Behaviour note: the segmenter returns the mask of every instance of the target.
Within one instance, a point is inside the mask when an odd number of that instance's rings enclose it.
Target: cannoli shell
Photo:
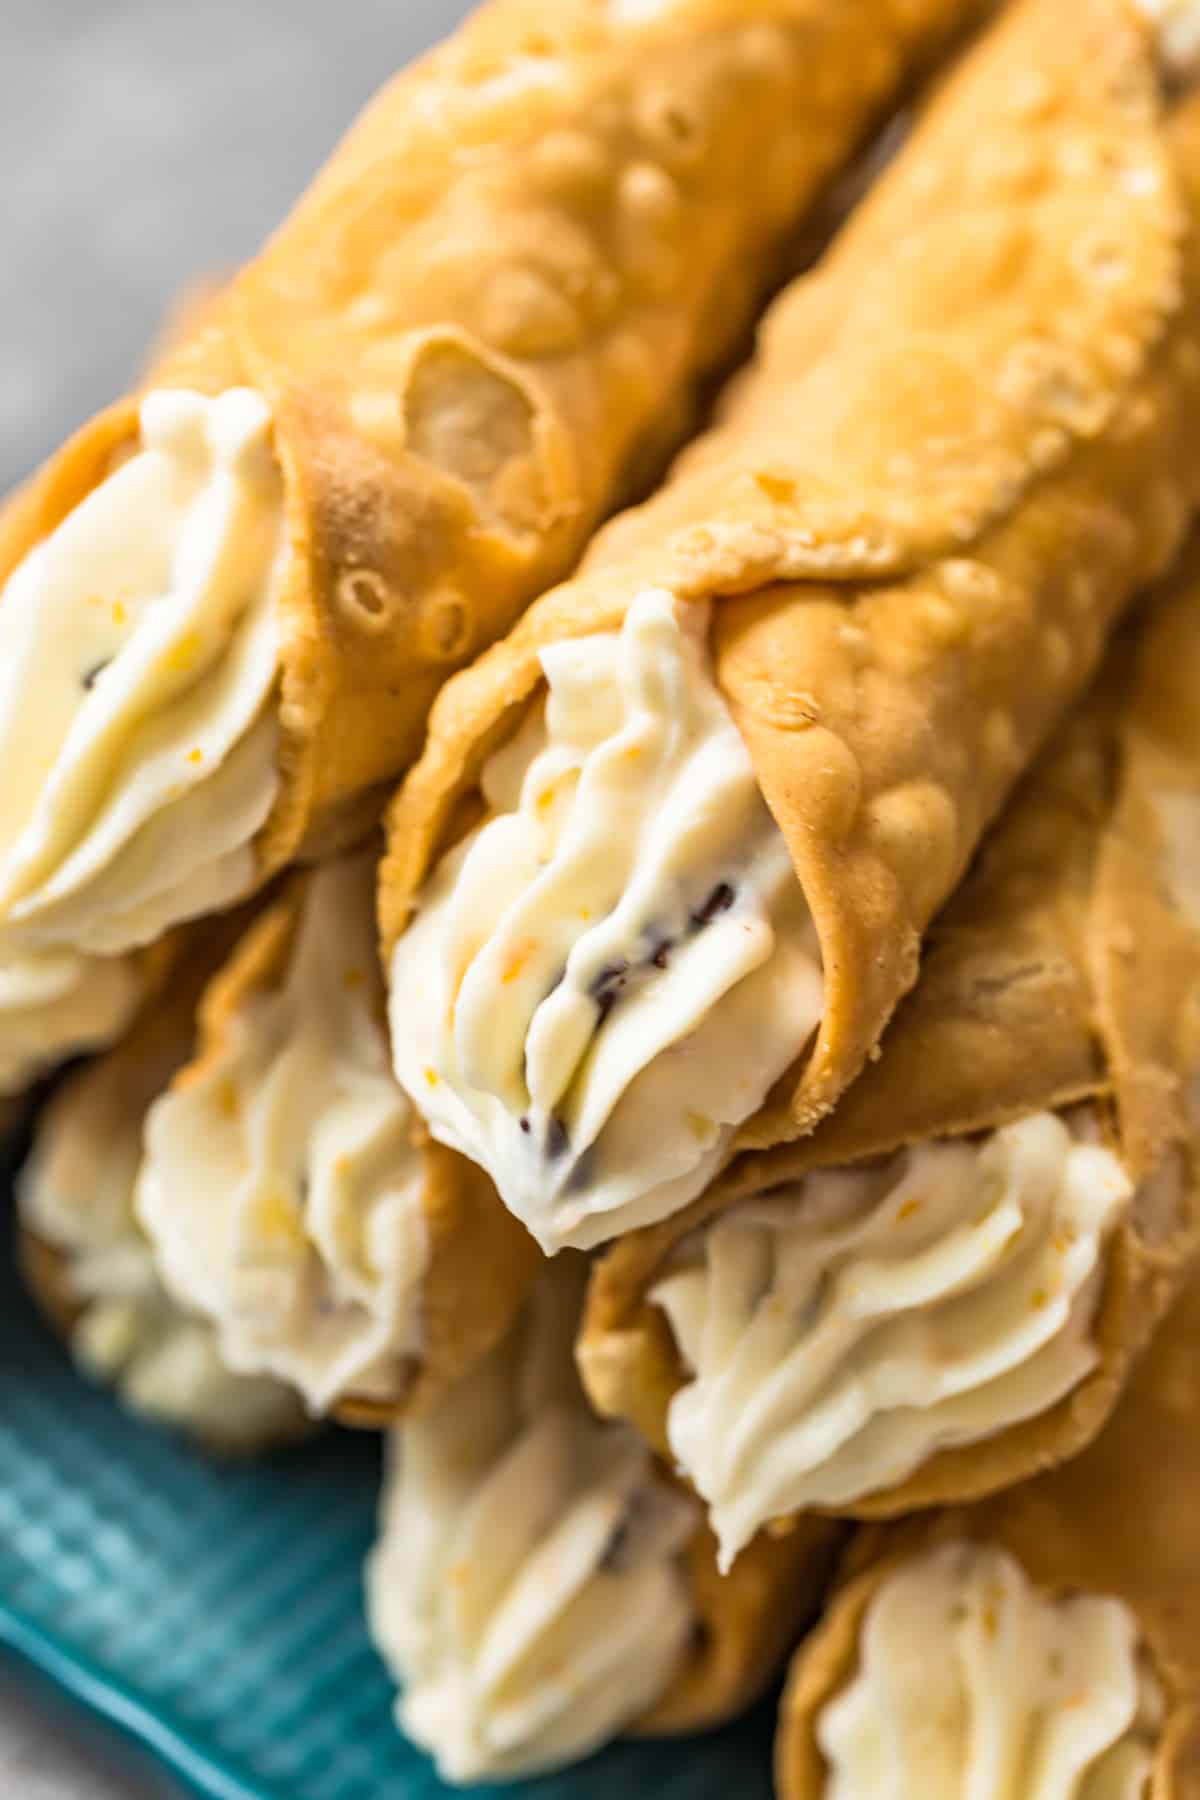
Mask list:
[[[599,519],[651,475],[683,433],[698,380],[731,354],[774,270],[782,241],[908,74],[977,8],[973,0],[676,0],[662,7],[624,8],[588,0],[493,0],[444,45],[384,87],[267,247],[207,307],[195,334],[171,347],[148,381],[212,392],[247,383],[272,404],[292,555],[282,606],[280,797],[259,841],[264,877],[299,855],[321,854],[359,834],[419,745],[430,701],[448,674],[505,631],[525,603],[570,568]],[[136,430],[136,395],[96,417],[41,470],[0,521],[0,578],[96,484]]]
[[[861,1620],[880,1585],[903,1560],[938,1543],[965,1538],[998,1544],[1015,1556],[1036,1586],[1058,1597],[1081,1591],[1118,1598],[1133,1612],[1166,1706],[1149,1791],[1156,1800],[1193,1800],[1200,1792],[1200,1543],[1196,1529],[1195,1499],[1200,1477],[1200,1436],[1195,1415],[1200,1398],[1200,1286],[1194,1268],[1185,1290],[1132,1379],[1119,1407],[1101,1435],[1074,1461],[978,1506],[925,1515],[893,1526],[864,1527],[853,1540],[842,1584],[817,1631],[806,1641],[793,1664],[781,1711],[777,1742],[777,1782],[781,1800],[819,1800],[825,1788],[825,1766],[815,1737],[819,1713],[855,1673]]]
[[[817,1132],[805,1140],[741,1157],[701,1199],[669,1221],[621,1240],[597,1263],[578,1350],[585,1384],[599,1411],[631,1417],[658,1447],[664,1447],[669,1400],[687,1378],[663,1312],[647,1298],[681,1240],[738,1200],[765,1195],[818,1169],[885,1156],[907,1144],[990,1130],[1023,1115],[1094,1099],[1107,1138],[1137,1186],[1131,1206],[1109,1242],[1095,1332],[1100,1354],[1096,1369],[1053,1409],[984,1441],[942,1451],[901,1484],[845,1509],[866,1518],[970,1499],[1014,1483],[1082,1449],[1108,1416],[1136,1359],[1200,1249],[1200,1196],[1195,1079],[1200,1069],[1200,718],[1193,700],[1200,677],[1200,543],[1193,543],[1178,574],[1113,646],[1102,680],[1014,800],[961,891],[930,932],[921,982],[901,1008],[876,1061]]]
[[[1139,586],[1162,572],[1181,544],[1200,475],[1200,103],[1187,103],[1168,121],[1150,33],[1122,0],[1018,0],[958,65],[824,259],[786,292],[766,319],[756,363],[735,384],[722,422],[687,453],[655,497],[600,532],[576,578],[538,602],[504,641],[446,687],[433,710],[426,748],[394,799],[380,890],[385,952],[403,928],[431,865],[477,802],[479,768],[540,686],[540,650],[559,640],[617,629],[634,595],[650,586],[713,602],[714,673],[749,747],[765,798],[786,839],[821,941],[826,1007],[816,1039],[739,1137],[741,1147],[768,1146],[811,1130],[859,1072],[916,972],[921,934],[960,879],[985,827],[1099,663],[1106,638]]]
[[[528,1295],[543,1259],[531,1237],[501,1204],[488,1177],[470,1161],[432,1141],[419,1123],[413,1123],[426,1170],[423,1203],[429,1243],[429,1263],[424,1283],[422,1317],[425,1351],[391,1402],[348,1396],[335,1410],[343,1423],[381,1428],[407,1412],[425,1409],[503,1336]],[[179,1087],[204,1079],[224,1054],[238,1013],[260,996],[282,984],[311,876],[302,870],[287,879],[270,905],[261,911],[212,980],[200,1001],[196,1053],[174,1078]],[[382,984],[378,1003],[383,1024]]]
[[[809,1518],[795,1531],[778,1537],[760,1533],[742,1552],[726,1575],[718,1574],[716,1541],[706,1524],[698,1528],[686,1550],[687,1570],[698,1626],[682,1669],[652,1711],[637,1725],[637,1736],[667,1736],[707,1729],[733,1717],[753,1703],[776,1674],[791,1645],[812,1618],[829,1583],[845,1533],[829,1520]]]

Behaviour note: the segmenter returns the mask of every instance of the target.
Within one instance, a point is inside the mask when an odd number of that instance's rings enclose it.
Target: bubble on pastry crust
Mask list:
[[[633,163],[623,172],[619,185],[620,222],[619,234],[621,266],[629,278],[650,294],[664,296],[674,287],[683,269],[684,251],[681,230],[682,215],[677,188],[671,177],[655,164],[644,160]]]
[[[527,357],[562,354],[574,348],[582,335],[582,321],[578,311],[560,287],[549,282],[539,270],[526,266],[502,266],[490,279],[484,301],[483,330],[489,341],[512,356]]]
[[[536,453],[534,405],[515,379],[457,336],[434,336],[425,341],[411,363],[404,401],[407,446],[418,456],[470,489],[483,519],[521,537],[534,528],[545,509],[545,491]]]
[[[346,569],[338,578],[335,591],[339,609],[354,624],[374,632],[383,632],[391,627],[395,598],[385,578],[376,571],[364,568]]]
[[[660,162],[673,169],[686,168],[701,160],[706,153],[707,141],[703,122],[670,90],[652,88],[636,99],[634,119],[639,136]]]
[[[1064,678],[1077,656],[1079,647],[1075,637],[1058,624],[1049,623],[1042,634],[1041,655],[1041,666],[1052,681],[1057,684]]]
[[[593,134],[577,128],[562,127],[545,133],[532,153],[532,171],[545,192],[577,200],[600,197],[608,187],[611,177],[610,160],[605,147]]]
[[[427,653],[435,659],[459,659],[465,654],[470,640],[470,618],[464,599],[452,590],[433,594],[423,608],[420,628],[423,645]]]
[[[754,76],[775,80],[784,78],[796,55],[796,41],[782,25],[760,20],[748,25],[741,34],[737,42],[736,55],[740,68]]]
[[[1042,69],[1029,68],[1021,71],[1010,83],[1006,96],[1007,105],[1012,116],[1026,122],[1048,118],[1061,108],[1063,97],[1061,87],[1052,82]]]
[[[931,592],[921,595],[918,604],[923,633],[934,647],[948,647],[965,641],[970,637],[971,624],[968,610],[955,598],[943,593]]]
[[[1054,422],[1081,436],[1092,436],[1099,432],[1109,416],[1113,398],[1098,385],[1081,357],[1067,346],[1031,336],[1018,343],[1006,358],[998,377],[999,393],[1022,412]]]
[[[944,594],[963,603],[992,603],[1000,595],[1001,583],[996,571],[986,564],[969,558],[953,558],[942,561],[937,572]]]
[[[870,842],[902,883],[913,910],[924,916],[951,885],[956,866],[958,830],[957,812],[952,798],[938,782],[920,778],[891,788],[872,799],[866,812]]]
[[[1019,769],[1022,758],[1021,748],[1013,719],[1006,709],[998,707],[992,709],[985,717],[981,733],[981,745],[984,756],[993,768],[1002,772]]]

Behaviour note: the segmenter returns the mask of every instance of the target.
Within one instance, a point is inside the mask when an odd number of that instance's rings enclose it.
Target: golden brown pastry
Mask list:
[[[1200,1446],[1194,1415],[1200,1386],[1200,1287],[1194,1273],[1101,1436],[1076,1460],[976,1507],[931,1514],[895,1526],[864,1528],[852,1543],[841,1589],[794,1661],[778,1724],[777,1778],[783,1800],[955,1800],[970,1793],[992,1800],[1059,1800],[1096,1794],[1131,1800],[1191,1800],[1200,1790],[1200,1542],[1194,1522]]]
[[[613,1246],[596,1268],[579,1352],[587,1387],[600,1411],[631,1418],[680,1465],[707,1500],[726,1556],[757,1530],[812,1506],[865,1518],[975,1498],[1076,1453],[1097,1431],[1200,1246],[1194,1081],[1200,1064],[1200,547],[1193,544],[1180,571],[1114,645],[1100,683],[1013,801],[963,888],[930,931],[921,980],[887,1033],[880,1056],[809,1139],[741,1158],[703,1198],[671,1220]]]
[[[207,1320],[230,1367],[292,1384],[313,1412],[373,1425],[435,1398],[504,1333],[534,1279],[541,1255],[478,1168],[428,1138],[391,1072],[373,917],[374,851],[366,851],[295,874],[246,931],[200,998],[197,1041],[185,1064],[149,1096],[136,1203],[168,1286],[180,1304]]]
[[[648,5],[619,0],[493,0],[441,48],[383,89],[284,225],[129,397],[86,425],[12,501],[0,522],[0,752],[10,773],[0,805],[0,952],[114,952],[154,939],[168,924],[231,905],[296,856],[322,854],[362,833],[392,781],[418,749],[430,700],[448,673],[505,630],[526,602],[570,567],[599,518],[652,471],[681,432],[698,379],[732,352],[791,229],[902,81],[975,7],[969,0],[668,0]]]
[[[1106,636],[1137,589],[1176,555],[1197,494],[1200,366],[1200,103],[1172,107],[1153,29],[1123,0],[1019,0],[958,66],[826,256],[768,314],[757,363],[736,383],[721,424],[686,453],[659,493],[598,535],[578,576],[536,604],[509,637],[449,684],[433,710],[427,747],[395,799],[380,893],[398,1072],[440,1138],[479,1160],[546,1250],[596,1244],[671,1214],[706,1188],[734,1151],[795,1138],[816,1125],[859,1071],[916,971],[922,931],[958,882],[986,824],[1099,662]]]

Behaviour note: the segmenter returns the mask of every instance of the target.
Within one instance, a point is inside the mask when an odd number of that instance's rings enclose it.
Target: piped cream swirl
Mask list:
[[[373,916],[374,857],[368,854],[327,863],[308,876],[299,922],[281,986],[250,995],[228,1020],[223,1046],[184,1083],[159,1099],[149,1114],[137,1202],[170,1286],[182,1302],[212,1320],[229,1365],[245,1373],[271,1373],[296,1385],[313,1411],[324,1412],[345,1397],[393,1400],[403,1389],[406,1361],[420,1352],[422,1279],[427,1265],[423,1158],[414,1144],[414,1111],[390,1071]]]
[[[140,405],[140,437],[130,453],[11,574],[0,597],[0,757],[7,774],[0,797],[0,950],[5,956],[55,946],[108,954],[149,942],[178,920],[229,905],[252,889],[257,872],[253,841],[271,809],[277,789],[275,718],[269,701],[276,683],[279,628],[276,601],[287,563],[281,478],[269,446],[271,414],[263,398],[237,388],[212,399],[182,391],[151,391]]]
[[[212,1327],[173,1303],[161,1282],[151,1248],[135,1217],[133,1199],[146,1097],[124,1070],[117,1073],[102,1064],[89,1068],[58,1092],[40,1119],[32,1153],[18,1183],[21,1223],[61,1257],[62,1300],[69,1318],[69,1347],[87,1373],[113,1388],[128,1407],[156,1421],[187,1432],[222,1450],[246,1452],[295,1434],[304,1417],[293,1392],[273,1380],[236,1375],[222,1361]],[[168,1079],[170,1066],[144,1071],[151,1083]]]
[[[110,1046],[128,1024],[144,994],[136,958],[93,958],[66,949],[45,951],[0,961],[0,1097],[20,1093],[49,1069],[71,1057]]]
[[[706,647],[708,609],[651,589],[634,600],[621,631],[557,644],[542,651],[548,698],[487,764],[482,782],[489,818],[440,861],[390,969],[397,1073],[441,1139],[479,1162],[544,1249],[587,1247],[672,1213],[704,1188],[727,1154],[734,1132],[803,1049],[821,1013],[823,986],[815,934],[782,837],[761,798],[750,758],[710,672]]]
[[[845,1507],[903,1481],[941,1448],[981,1440],[1051,1407],[1094,1367],[1099,1353],[1090,1333],[1102,1275],[1102,1250],[1132,1191],[1117,1157],[1052,1113],[1040,1113],[974,1140],[939,1140],[904,1151],[882,1164],[818,1171],[770,1197],[745,1203],[681,1244],[677,1266],[655,1288],[691,1377],[670,1403],[668,1430],[673,1455],[709,1505],[725,1566],[766,1522],[809,1507]]]
[[[396,1711],[401,1729],[432,1753],[444,1778],[455,1781],[508,1778],[564,1764],[587,1754],[634,1722],[661,1696],[682,1662],[694,1615],[679,1552],[696,1523],[695,1507],[657,1479],[646,1447],[625,1427],[601,1425],[591,1416],[574,1377],[571,1349],[581,1298],[581,1272],[569,1258],[548,1271],[516,1330],[429,1415],[403,1424],[393,1433],[379,1540],[367,1568],[368,1609],[374,1640],[404,1689]]]
[[[995,1546],[962,1542],[942,1546],[900,1567],[883,1581],[864,1615],[857,1675],[818,1717],[818,1742],[828,1765],[824,1800],[1059,1800],[1141,1800],[1147,1795],[1160,1703],[1144,1657],[1139,1655],[1136,1621],[1123,1602],[1083,1593],[1056,1599],[1036,1589],[1013,1557]]]

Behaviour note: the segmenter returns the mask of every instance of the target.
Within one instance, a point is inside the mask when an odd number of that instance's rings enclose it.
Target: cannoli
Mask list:
[[[399,1073],[439,1138],[479,1160],[546,1250],[589,1246],[668,1215],[706,1188],[735,1149],[797,1137],[824,1116],[863,1064],[916,971],[922,930],[959,880],[982,831],[1070,701],[1087,685],[1117,614],[1178,550],[1200,475],[1199,104],[1169,108],[1153,32],[1123,0],[1020,0],[958,67],[824,259],[769,314],[757,363],[735,386],[723,425],[699,441],[657,495],[601,532],[577,577],[537,603],[505,641],[447,686],[433,710],[427,747],[395,799],[380,893]]]
[[[634,1417],[703,1493],[726,1558],[759,1529],[813,1507],[869,1518],[986,1495],[1080,1450],[1107,1417],[1134,1361],[1200,1248],[1195,1077],[1200,1071],[1200,728],[1194,697],[1200,677],[1200,544],[1191,546],[1182,569],[1114,645],[1100,682],[1022,789],[928,941],[922,978],[885,1037],[881,1055],[812,1137],[738,1160],[705,1197],[671,1220],[611,1247],[595,1274],[580,1352],[590,1396],[603,1412]]]
[[[244,1455],[296,1437],[307,1428],[304,1410],[292,1390],[270,1378],[237,1376],[222,1362],[213,1328],[173,1303],[159,1277],[151,1248],[135,1217],[133,1202],[145,1109],[190,1053],[197,995],[228,942],[229,929],[192,931],[187,951],[180,944],[168,993],[158,995],[116,1050],[67,1078],[38,1118],[32,1150],[18,1181],[18,1249],[23,1271],[44,1312],[89,1377],[110,1385],[132,1410],[192,1435],[216,1453]]]
[[[1194,1415],[1200,1388],[1200,1286],[1193,1271],[1188,1287],[1138,1369],[1107,1428],[1080,1458],[981,1505],[926,1515],[896,1526],[864,1528],[852,1544],[844,1582],[820,1626],[797,1655],[783,1701],[776,1747],[780,1800],[1083,1800],[1191,1800],[1200,1790],[1200,1541],[1193,1512],[1200,1473],[1200,1438]]]
[[[649,5],[591,0],[493,0],[447,44],[383,90],[277,235],[208,307],[201,328],[166,354],[138,392],[92,421],[37,475],[0,520],[0,755],[7,772],[0,812],[0,949],[112,952],[150,941],[172,923],[233,904],[295,857],[323,854],[363,834],[386,790],[419,747],[430,700],[449,672],[505,630],[525,603],[570,567],[596,523],[676,438],[698,377],[730,353],[790,229],[902,80],[973,10],[972,0],[663,0]]]
[[[368,850],[297,873],[253,923],[202,997],[195,1054],[148,1110],[136,1206],[177,1301],[210,1321],[229,1367],[288,1381],[311,1410],[370,1425],[428,1400],[501,1336],[523,1300],[542,1258],[521,1225],[502,1207],[483,1171],[428,1138],[391,1071],[373,915],[375,855]]]
[[[64,946],[0,959],[0,1102],[11,1101],[9,1106],[0,1105],[0,1133],[23,1112],[20,1102],[38,1079],[72,1057],[105,1049],[117,1041],[168,974],[175,954],[160,945],[114,958],[85,955]],[[175,300],[161,328],[155,355],[162,355],[204,324],[217,291],[215,282],[194,283]]]
[[[768,1679],[815,1602],[837,1544],[836,1527],[814,1520],[795,1539],[756,1542],[723,1578],[716,1573],[712,1540],[695,1499],[676,1487],[629,1428],[601,1424],[588,1411],[570,1358],[584,1276],[582,1260],[569,1254],[546,1269],[509,1336],[427,1415],[398,1425],[392,1434],[378,1540],[367,1571],[368,1615],[375,1643],[404,1689],[396,1708],[400,1729],[434,1755],[442,1776],[455,1781],[507,1778],[574,1761],[630,1728],[652,1733],[684,1731],[715,1723],[747,1705]]]

